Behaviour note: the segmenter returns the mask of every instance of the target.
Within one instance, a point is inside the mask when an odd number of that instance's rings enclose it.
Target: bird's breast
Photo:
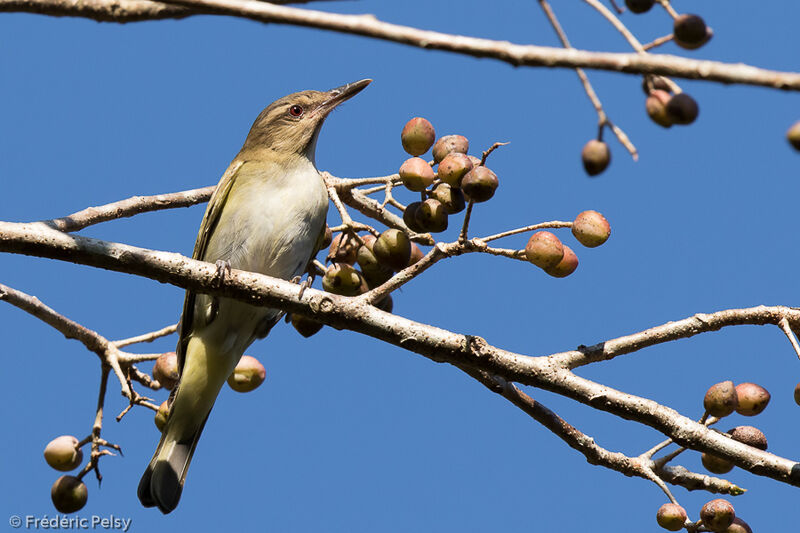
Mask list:
[[[233,268],[257,272],[289,280],[303,271],[314,250],[318,237],[324,226],[328,202],[327,192],[321,177],[311,162],[306,160],[287,168],[245,164],[231,190],[220,220],[209,244],[206,256],[206,261],[228,260]]]

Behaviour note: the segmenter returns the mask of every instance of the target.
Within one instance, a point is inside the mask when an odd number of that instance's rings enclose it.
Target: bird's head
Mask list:
[[[276,155],[295,156],[305,156],[313,161],[317,136],[326,117],[336,106],[349,99],[371,83],[372,79],[363,79],[323,92],[310,90],[290,94],[272,103],[261,112],[253,124],[242,149],[243,153],[251,152],[270,151]]]

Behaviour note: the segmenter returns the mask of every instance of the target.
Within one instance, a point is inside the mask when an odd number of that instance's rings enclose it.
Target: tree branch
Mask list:
[[[435,32],[380,21],[371,15],[348,15],[288,7],[249,0],[171,0],[159,3],[131,0],[0,0],[0,12],[28,12],[60,16],[80,16],[97,20],[123,22],[169,18],[178,18],[201,13],[236,16],[264,22],[315,28],[399,43],[411,46],[499,60],[515,66],[581,68],[640,74],[651,74],[728,83],[755,85],[787,90],[800,91],[800,74],[768,70],[741,64],[732,64],[666,55],[591,52],[582,50],[528,45]]]
[[[435,361],[476,368],[510,381],[545,389],[609,413],[650,426],[671,438],[679,445],[720,456],[753,473],[800,487],[800,464],[730,439],[654,401],[622,392],[575,375],[556,357],[531,357],[494,347],[479,337],[455,333],[384,312],[357,298],[348,298],[308,288],[301,294],[297,284],[258,274],[232,270],[220,284],[215,265],[194,260],[175,253],[155,251],[58,232],[41,223],[27,224],[0,222],[0,250],[68,261],[142,276],[199,292],[234,298],[251,304],[278,308],[288,312],[297,312],[328,325],[361,333],[427,357]],[[753,315],[748,322],[733,320],[728,325],[743,323],[773,323],[775,315],[787,316],[787,320],[796,323],[800,320],[800,309],[759,307],[745,314],[762,316],[759,322]],[[725,313],[738,314],[741,310],[733,310]]]

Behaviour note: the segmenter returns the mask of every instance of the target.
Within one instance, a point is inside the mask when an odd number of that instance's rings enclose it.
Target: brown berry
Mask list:
[[[466,204],[462,191],[446,183],[438,183],[431,192],[431,197],[439,201],[443,207],[446,214],[455,214],[463,210]]]
[[[765,435],[758,429],[752,426],[738,426],[728,431],[728,434],[735,440],[764,451],[767,449],[768,445]]]
[[[687,519],[687,514],[683,507],[677,504],[671,503],[666,503],[660,507],[657,513],[657,522],[661,527],[670,531],[678,531],[682,529]]]
[[[320,249],[327,247],[332,243],[332,232],[330,227],[326,224],[324,233],[323,234],[322,240],[319,246]]]
[[[367,292],[368,288],[367,284],[362,275],[351,265],[344,263],[333,263],[326,271],[323,277],[322,282],[323,289],[328,292],[344,296],[355,296]]]
[[[494,172],[484,166],[477,166],[468,172],[462,179],[461,186],[463,192],[471,201],[478,202],[485,202],[492,198],[499,184],[497,177]]]
[[[435,173],[429,164],[424,160],[417,157],[406,159],[399,169],[399,174],[405,187],[412,191],[419,192],[424,190],[432,184],[435,178]]]
[[[716,499],[708,502],[701,508],[700,517],[703,524],[712,531],[717,532],[723,532],[732,524],[735,517],[735,512],[733,506],[727,501],[723,499]]]
[[[327,258],[327,260],[337,263],[344,263],[352,265],[355,263],[357,256],[357,251],[360,244],[353,233],[347,232],[343,232],[336,235],[332,240]]]
[[[740,383],[736,388],[738,404],[736,412],[745,416],[754,416],[760,414],[767,406],[771,397],[768,391],[759,385],[752,383]]]
[[[160,355],[157,359],[153,367],[152,373],[155,380],[159,382],[161,386],[168,390],[172,390],[177,383],[179,378],[178,366],[177,361],[177,356],[175,352],[168,352]]]
[[[736,390],[732,381],[725,381],[716,384],[709,388],[704,398],[704,406],[707,412],[711,415],[719,418],[727,416],[734,412],[738,404],[738,400]]]
[[[431,123],[424,118],[416,117],[408,121],[403,128],[401,135],[401,140],[404,150],[412,156],[419,156],[427,152],[433,144],[435,139],[435,131]]]
[[[794,391],[794,397],[795,401],[799,406],[800,404],[800,383],[798,383],[795,388]]]
[[[644,13],[648,11],[654,6],[655,0],[625,0],[625,4],[628,9],[633,13],[640,14]]]
[[[734,466],[731,462],[723,458],[718,457],[708,453],[702,453],[701,457],[701,461],[704,467],[710,472],[716,474],[724,474],[730,472]]]
[[[583,245],[591,248],[599,246],[606,242],[610,235],[611,230],[610,225],[603,215],[596,211],[588,210],[581,213],[575,218],[572,228],[572,232],[576,239]]]
[[[168,418],[169,412],[169,408],[168,401],[164,401],[159,407],[157,411],[154,416],[154,422],[156,426],[159,431],[163,432],[165,426]]]
[[[647,113],[653,122],[663,127],[668,128],[672,126],[673,122],[667,110],[667,105],[671,98],[670,94],[663,90],[653,90],[647,98],[645,104]]]
[[[79,441],[76,437],[69,435],[64,435],[56,438],[49,442],[44,451],[44,457],[49,466],[56,470],[64,472],[73,470],[82,464],[83,454],[81,450],[78,446]]]
[[[576,255],[567,245],[563,245],[563,250],[564,252],[561,261],[552,267],[544,269],[546,273],[554,277],[561,278],[566,277],[573,273],[577,268],[579,263]]]
[[[86,485],[75,476],[65,475],[58,478],[51,488],[51,499],[56,509],[60,512],[66,514],[76,512],[84,507],[88,498],[88,491]]]
[[[323,326],[322,323],[307,317],[292,312],[291,321],[293,328],[304,337],[307,338],[315,334],[321,330]]]
[[[444,182],[454,187],[460,187],[462,179],[466,173],[476,166],[468,155],[458,152],[452,152],[445,157],[439,164],[437,172],[437,176]]]
[[[724,530],[724,533],[752,533],[752,530],[748,524],[740,518],[736,517],[733,522],[728,528]]]
[[[415,213],[415,219],[417,224],[423,228],[427,232],[437,233],[445,231],[448,227],[448,216],[443,205],[437,200],[433,198],[429,198],[420,204]]]
[[[700,16],[692,14],[682,14],[675,19],[673,32],[675,44],[683,48],[692,50],[698,48],[710,40],[713,33],[706,25],[704,21]]]
[[[564,253],[564,248],[562,242],[553,233],[546,231],[538,231],[531,236],[525,248],[525,254],[528,261],[537,266],[544,269],[550,268],[555,266],[562,260]]]
[[[416,263],[423,258],[425,254],[422,251],[417,244],[411,242],[411,253],[409,261],[408,266],[410,266]]]
[[[419,233],[425,233],[426,230],[420,225],[416,221],[416,212],[418,208],[421,204],[421,202],[413,202],[407,205],[403,213],[403,220],[406,226],[412,231]]]
[[[595,176],[603,172],[609,165],[611,158],[611,154],[607,144],[602,141],[593,139],[586,143],[582,151],[582,162],[585,170],[589,176]]]
[[[672,96],[666,106],[666,111],[673,124],[687,125],[693,123],[699,115],[699,109],[697,103],[693,98],[685,93],[679,93]]]
[[[449,153],[456,152],[465,154],[468,152],[469,144],[468,140],[466,137],[459,135],[449,135],[441,137],[437,140],[433,147],[433,155],[435,163],[440,163]]]
[[[227,381],[229,386],[235,391],[244,393],[254,390],[260,386],[265,381],[265,368],[256,358],[246,355],[242,355],[233,372],[229,377]]]
[[[786,136],[788,141],[795,150],[800,151],[800,120],[793,125],[788,129]]]
[[[408,264],[411,252],[411,244],[406,234],[399,230],[392,228],[384,231],[377,239],[373,245],[372,251],[376,258],[380,263],[393,270],[398,271],[404,269]]]
[[[383,299],[376,303],[376,307],[384,312],[391,313],[393,309],[393,300],[390,293]]]

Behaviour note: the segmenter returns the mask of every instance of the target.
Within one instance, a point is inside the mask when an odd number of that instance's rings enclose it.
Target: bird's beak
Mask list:
[[[332,89],[326,93],[327,97],[323,103],[315,110],[314,114],[320,114],[327,115],[330,111],[343,102],[349,99],[358,93],[371,83],[373,79],[363,79],[358,81],[346,84],[342,86]]]

